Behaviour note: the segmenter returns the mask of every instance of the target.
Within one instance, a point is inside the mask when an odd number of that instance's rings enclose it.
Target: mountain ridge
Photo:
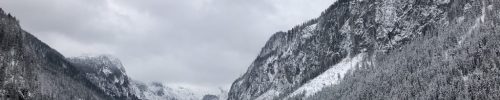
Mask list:
[[[90,85],[90,81],[83,80],[78,71],[59,53],[27,32],[21,29],[18,20],[14,18],[11,14],[6,14],[2,9],[0,16],[0,45],[1,51],[0,53],[2,60],[0,69],[3,74],[0,77],[2,83],[0,89],[1,93],[0,97],[6,99],[52,99],[56,98],[67,99],[75,98],[92,99],[110,99],[102,94],[101,96],[101,91],[93,90],[94,86]],[[81,90],[71,91],[71,88],[81,88]],[[64,87],[68,86],[69,88],[54,87],[56,84]],[[59,82],[53,80],[65,80],[65,82]],[[56,94],[67,94],[65,95],[54,95]]]
[[[229,95],[229,100],[272,99],[366,99],[372,98],[385,99],[400,99],[434,97],[458,98],[458,95],[434,93],[433,91],[447,91],[438,89],[435,84],[447,84],[444,86],[457,86],[450,89],[456,89],[451,93],[460,94],[469,94],[464,90],[473,91],[479,91],[484,94],[469,97],[476,98],[493,97],[484,95],[493,93],[478,87],[480,87],[487,83],[495,86],[499,84],[492,83],[496,69],[483,70],[479,71],[493,76],[474,76],[491,79],[489,80],[472,80],[459,81],[469,73],[475,70],[490,68],[484,65],[496,66],[495,59],[499,58],[495,55],[491,55],[492,52],[498,52],[495,45],[499,43],[496,40],[500,18],[498,14],[500,10],[496,6],[500,5],[498,1],[490,0],[477,1],[467,0],[370,0],[340,0],[331,5],[317,18],[293,28],[286,32],[278,32],[273,35],[262,49],[260,54],[250,66],[246,73],[235,81],[232,86]],[[311,96],[300,94],[289,95],[295,91],[319,76],[326,76],[323,74],[330,74],[334,76],[344,76],[338,84],[327,86]],[[355,67],[343,75],[335,75],[339,72],[329,73],[326,70],[336,70],[337,66],[342,59],[355,57],[360,54],[365,54],[360,63],[353,63]],[[439,69],[443,71],[432,71],[426,74],[456,79],[456,84],[444,83],[434,76],[426,76],[422,74],[413,75],[421,70],[431,70]],[[418,84],[398,83],[409,81],[413,82],[416,80],[427,80]],[[420,88],[428,88],[434,95],[427,94]],[[411,86],[419,88],[405,88],[412,91],[399,90],[406,86]],[[477,85],[462,85],[467,83],[473,83]],[[460,74],[448,75],[448,73],[462,73]],[[393,85],[383,85],[388,82]],[[486,82],[481,84],[475,82]]]
[[[5,13],[0,7],[0,99],[5,100],[45,100],[58,99],[77,100],[81,99],[88,100],[153,100],[157,99],[174,100],[182,99],[191,100],[197,100],[208,94],[196,94],[196,96],[191,96],[195,90],[183,90],[182,93],[174,93],[180,91],[163,85],[163,83],[144,83],[133,80],[127,76],[125,69],[119,59],[110,55],[84,56],[67,58],[51,47],[21,28],[17,19],[10,14]],[[207,96],[213,98],[215,96],[223,96],[224,93]],[[222,99],[226,97],[217,97]],[[149,96],[144,96],[145,93]]]

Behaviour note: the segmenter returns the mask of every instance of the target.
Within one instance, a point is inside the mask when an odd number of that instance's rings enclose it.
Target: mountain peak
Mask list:
[[[128,91],[130,84],[130,80],[126,74],[124,68],[119,59],[110,55],[87,55],[85,56],[81,56],[77,57],[67,58],[71,63],[84,73],[85,78],[91,81],[91,83],[96,85],[108,95],[119,98],[128,97],[132,92]]]
[[[1,24],[9,24],[14,25],[19,27],[19,22],[14,16],[9,13],[5,12],[1,7],[0,10],[0,16]]]
[[[123,75],[126,72],[121,61],[116,57],[111,55],[83,55],[85,56],[71,57],[67,59],[71,61],[74,63],[86,63],[92,66],[86,66],[89,67],[102,67],[106,69],[117,70],[117,71],[122,73]],[[109,70],[105,70],[104,73],[111,73],[111,71]],[[99,69],[103,69],[101,68],[96,68]]]

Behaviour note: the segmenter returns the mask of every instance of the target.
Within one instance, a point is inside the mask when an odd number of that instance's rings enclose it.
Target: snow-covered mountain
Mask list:
[[[87,80],[91,81],[92,84],[96,85],[99,89],[103,91],[108,95],[118,99],[124,99],[131,98],[138,99],[133,93],[130,88],[131,83],[129,78],[126,74],[125,70],[120,60],[111,56],[107,55],[105,56],[84,56],[80,57],[68,58],[68,59],[78,70],[82,72]]]
[[[101,55],[99,56],[82,56],[78,57],[68,58],[68,62],[69,61],[81,71],[85,74],[84,76],[108,95],[114,98],[119,99],[128,99],[151,100],[202,100],[205,95],[212,95],[220,99],[227,98],[227,92],[221,89],[220,90],[212,89],[208,89],[205,87],[193,88],[181,86],[171,85],[158,82],[152,82],[146,83],[132,79],[127,76],[124,68],[120,60],[110,55]]]
[[[79,99],[94,100],[104,100],[115,99],[107,95],[89,80],[87,80],[84,73],[68,61],[67,61],[65,57],[58,52],[39,40],[35,37],[20,28],[18,20],[13,17],[9,14],[7,14],[0,9],[0,99],[33,100],[33,99],[50,100],[58,99],[67,100]]]
[[[227,98],[227,91],[223,89],[210,89],[203,87],[191,87],[185,86],[171,85],[157,82],[145,83],[137,81],[133,81],[132,84],[132,88],[137,96],[141,99],[150,100],[202,100],[206,98],[212,98],[209,100],[222,100]]]
[[[498,99],[500,72],[500,48],[500,33],[500,1],[496,0],[338,0],[322,13],[318,18],[311,20],[288,31],[275,33],[268,41],[255,60],[249,67],[246,73],[234,82],[229,93],[229,100],[251,100],[288,99],[310,99],[314,100],[359,99]]]
[[[130,79],[127,75],[125,69],[120,60],[110,55],[96,56],[86,56],[66,58],[58,52],[29,33],[20,28],[19,21],[9,14],[0,9],[0,99],[3,100],[180,100],[223,99],[227,98],[227,92],[222,90],[210,91],[202,88],[194,89],[175,86],[165,86],[160,83],[144,83]]]

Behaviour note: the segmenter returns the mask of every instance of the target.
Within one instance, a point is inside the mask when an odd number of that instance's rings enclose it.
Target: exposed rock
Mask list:
[[[245,74],[236,80],[232,85],[229,95],[230,100],[276,99],[293,98],[305,99],[311,94],[315,95],[318,89],[299,89],[309,83],[325,83],[316,81],[320,76],[339,80],[327,86],[327,91],[319,91],[317,95],[310,99],[418,99],[491,98],[497,98],[496,91],[500,91],[500,84],[496,83],[498,76],[499,45],[500,21],[500,0],[483,0],[479,1],[469,0],[338,0],[325,11],[320,17],[307,22],[288,31],[275,33],[269,40]],[[344,59],[352,59],[362,54],[361,62],[352,62],[356,66],[351,68],[349,72],[340,74],[336,71],[328,71],[346,67],[338,66]],[[440,78],[446,79],[453,83],[447,83]],[[311,93],[302,90],[316,90]],[[316,86],[322,90],[324,86]],[[469,78],[475,76],[475,81]]]

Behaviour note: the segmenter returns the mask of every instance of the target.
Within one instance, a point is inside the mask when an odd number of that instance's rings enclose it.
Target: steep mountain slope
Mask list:
[[[138,99],[133,93],[130,87],[130,80],[125,71],[124,67],[118,59],[108,55],[109,56],[85,56],[72,58],[68,58],[68,62],[69,61],[80,71],[82,71],[86,79],[91,81],[92,84],[96,85],[99,89],[103,91],[108,95],[113,97],[117,99]]]
[[[498,48],[500,42],[499,38],[500,10],[500,1],[495,0],[361,0],[339,0],[328,8],[319,18],[309,21],[286,32],[278,32],[271,37],[247,72],[233,83],[229,95],[229,100],[268,99],[286,98],[286,99],[401,99],[493,99],[498,97],[500,73],[498,60],[500,55]]]
[[[64,56],[21,28],[18,21],[9,14],[7,14],[0,8],[0,100],[10,99],[19,100],[29,99],[28,100],[127,100],[199,100],[205,97],[208,99],[223,99],[227,98],[227,91],[222,90],[211,91],[207,89],[195,89],[171,86],[165,86],[161,83],[154,82],[148,84],[133,80],[128,77],[124,68],[120,60],[109,55],[97,56],[86,56],[66,58]]]
[[[209,98],[226,98],[226,92],[222,91],[218,92],[180,88],[169,87],[159,83],[154,83],[146,84],[138,81],[134,81],[128,77],[124,68],[120,60],[109,55],[101,56],[84,56],[80,57],[66,58],[58,52],[27,32],[21,29],[17,20],[9,14],[7,14],[0,9],[0,100],[10,99],[19,100],[29,99],[28,100],[127,100],[201,100],[203,96],[212,93],[216,95],[210,95]]]
[[[66,58],[30,34],[20,28],[18,21],[10,15],[0,10],[0,98],[5,99],[30,99],[28,100],[37,99],[47,100],[58,99],[67,99],[65,100],[80,99],[96,100],[113,99],[110,96],[104,95],[103,91],[98,90],[96,86],[94,85],[83,76],[82,72],[65,59]]]
[[[83,72],[86,79],[91,81],[92,84],[96,85],[99,89],[103,91],[108,95],[120,100],[125,99],[153,100],[201,100],[204,95],[211,94],[217,94],[212,96],[224,98],[225,96],[221,94],[227,94],[227,92],[221,91],[211,91],[204,89],[194,89],[164,85],[163,83],[157,82],[145,83],[138,81],[133,80],[127,76],[124,68],[120,60],[116,58],[109,55],[102,55],[100,56],[83,56],[79,57],[69,58],[68,59],[77,69]]]

